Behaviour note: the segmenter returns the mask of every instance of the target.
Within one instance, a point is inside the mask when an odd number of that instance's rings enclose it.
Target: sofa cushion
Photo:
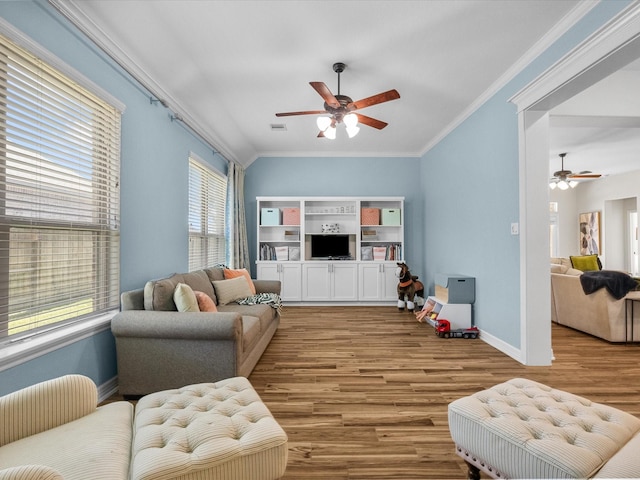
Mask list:
[[[252,296],[253,294],[246,279],[243,277],[238,277],[227,280],[213,281],[213,285],[219,305],[225,305],[240,299]]]
[[[218,306],[218,310],[221,312],[236,312],[243,316],[252,316],[260,319],[261,327],[262,331],[265,331],[277,315],[277,310],[266,304],[244,305],[240,305],[235,303],[229,304],[231,305]]]
[[[573,268],[583,271],[595,271],[601,269],[601,265],[597,254],[592,255],[574,256],[570,256],[571,263]]]
[[[194,293],[196,297],[198,303],[198,307],[201,312],[216,312],[218,311],[213,299],[203,292],[195,291]]]
[[[149,281],[145,284],[144,291],[144,302],[145,310],[168,311],[176,311],[177,309],[173,296],[175,289],[179,283],[184,283],[190,286],[194,290],[201,291],[214,298],[215,294],[207,273],[202,270],[192,272],[183,274],[173,274],[172,276],[162,279]]]
[[[45,465],[54,469],[66,480],[123,480],[128,478],[132,438],[133,406],[128,402],[114,402],[98,408],[93,412],[79,419],[29,437],[7,444],[0,448],[2,468],[33,464]]]
[[[179,312],[198,312],[200,311],[197,298],[192,288],[188,285],[184,283],[178,283],[174,292],[173,298],[177,308]]]
[[[557,263],[558,264],[553,263],[550,265],[551,269],[551,273],[554,273],[565,274],[569,268],[568,266]]]
[[[238,277],[242,277],[246,278],[251,290],[253,294],[256,294],[256,288],[253,282],[249,273],[246,269],[228,269],[226,268],[223,270],[225,279],[230,279]]]

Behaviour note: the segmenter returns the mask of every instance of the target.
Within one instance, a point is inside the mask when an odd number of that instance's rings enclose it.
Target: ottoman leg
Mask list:
[[[468,462],[464,462],[467,464],[468,470],[467,476],[468,480],[480,480],[480,472],[479,468],[472,464]]]

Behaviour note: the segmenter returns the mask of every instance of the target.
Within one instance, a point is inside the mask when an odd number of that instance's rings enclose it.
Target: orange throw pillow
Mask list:
[[[211,297],[205,293],[200,291],[194,291],[195,296],[197,300],[199,309],[202,312],[218,312],[217,308],[214,302]]]
[[[256,289],[254,284],[249,273],[246,269],[224,269],[224,275],[225,279],[230,279],[244,276],[246,278],[249,285],[250,289],[255,296],[256,292]]]

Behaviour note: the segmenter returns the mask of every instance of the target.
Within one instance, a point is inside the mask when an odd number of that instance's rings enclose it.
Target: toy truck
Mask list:
[[[477,327],[474,327],[462,329],[456,329],[452,330],[451,326],[449,321],[445,319],[438,319],[435,323],[435,332],[439,337],[444,338],[472,338],[474,339],[478,337],[480,332]]]

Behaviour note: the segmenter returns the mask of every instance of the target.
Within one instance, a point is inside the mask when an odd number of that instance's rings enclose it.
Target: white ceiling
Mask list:
[[[577,0],[432,0],[426,1],[341,0],[259,1],[198,0],[56,0],[70,16],[149,86],[160,99],[227,157],[247,166],[259,156],[421,156],[484,98],[542,48],[578,16],[594,4]],[[337,140],[317,138],[316,116],[276,117],[276,112],[322,109],[323,99],[310,87],[309,81],[322,81],[337,95],[337,77],[331,65],[339,61],[348,65],[341,77],[341,93],[356,100],[395,88],[402,98],[365,109],[361,113],[390,123],[381,131],[363,125],[357,137],[350,139],[339,128]],[[606,172],[598,165],[581,158],[579,166],[572,163],[588,149],[596,149],[596,133],[585,128],[566,128],[575,114],[603,115],[593,110],[580,111],[571,101],[557,109],[555,123],[565,125],[552,137],[552,154],[568,151],[565,168]],[[635,101],[636,110],[630,114],[613,109],[605,115],[640,117],[640,101]],[[287,131],[271,131],[271,124],[285,124]],[[637,68],[628,75],[640,75]]]

